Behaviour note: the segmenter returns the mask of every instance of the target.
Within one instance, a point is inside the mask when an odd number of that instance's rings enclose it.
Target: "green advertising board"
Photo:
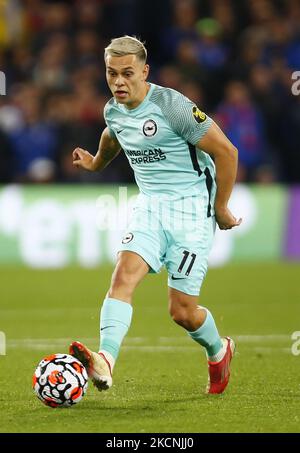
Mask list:
[[[122,187],[107,185],[60,185],[26,186],[10,185],[0,187],[0,265],[9,265],[22,264],[36,268],[60,268],[74,264],[86,267],[93,267],[103,263],[114,262],[120,241],[124,233],[137,195],[136,186]],[[287,207],[287,190],[279,186],[265,187],[237,185],[231,199],[230,206],[235,216],[244,218],[241,227],[228,231],[221,231],[217,229],[214,246],[210,258],[210,266],[223,265],[229,261],[278,259],[281,255]]]

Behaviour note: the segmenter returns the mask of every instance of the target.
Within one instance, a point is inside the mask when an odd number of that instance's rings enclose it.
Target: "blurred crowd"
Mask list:
[[[6,95],[0,95],[0,182],[124,182],[133,181],[133,175],[125,157],[121,155],[101,174],[80,172],[72,166],[71,152],[77,145],[96,153],[101,132],[104,127],[103,107],[111,96],[106,85],[103,51],[112,38],[126,34],[135,35],[145,41],[149,53],[150,81],[179,90],[195,102],[200,108],[212,116],[239,150],[238,181],[269,183],[276,181],[286,183],[300,182],[300,95],[292,95],[293,73],[300,70],[300,0],[292,0],[94,0],[48,1],[44,0],[0,0],[0,70],[6,75]]]

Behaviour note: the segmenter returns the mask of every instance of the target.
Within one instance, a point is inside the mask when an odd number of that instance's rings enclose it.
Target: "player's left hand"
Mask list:
[[[222,208],[215,208],[215,211],[216,221],[220,229],[223,230],[232,229],[232,228],[240,225],[242,221],[242,217],[238,220],[234,217],[230,210],[226,207]]]

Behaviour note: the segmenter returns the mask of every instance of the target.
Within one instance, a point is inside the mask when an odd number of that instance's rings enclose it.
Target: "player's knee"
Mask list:
[[[177,295],[169,297],[169,311],[170,315],[174,322],[187,330],[191,331],[196,330],[199,326],[198,318],[197,313],[198,315],[198,309],[197,311],[198,306],[195,300],[191,300],[190,297],[183,297]]]
[[[109,292],[113,292],[113,291],[122,289],[124,291],[129,294],[133,294],[132,293],[135,288],[137,284],[136,278],[135,274],[125,269],[125,268],[120,267],[114,271],[112,278]]]
[[[178,307],[170,307],[170,315],[174,322],[179,325],[186,328],[189,326],[190,322],[190,315],[188,310],[184,307],[176,306]]]

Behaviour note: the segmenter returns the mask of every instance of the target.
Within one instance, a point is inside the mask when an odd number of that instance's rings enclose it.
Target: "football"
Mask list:
[[[46,357],[41,360],[36,369],[33,376],[33,388],[36,395],[43,403],[52,408],[63,407],[69,407],[74,405],[81,401],[87,390],[88,384],[88,376],[85,368],[80,361],[70,355],[58,353]]]

